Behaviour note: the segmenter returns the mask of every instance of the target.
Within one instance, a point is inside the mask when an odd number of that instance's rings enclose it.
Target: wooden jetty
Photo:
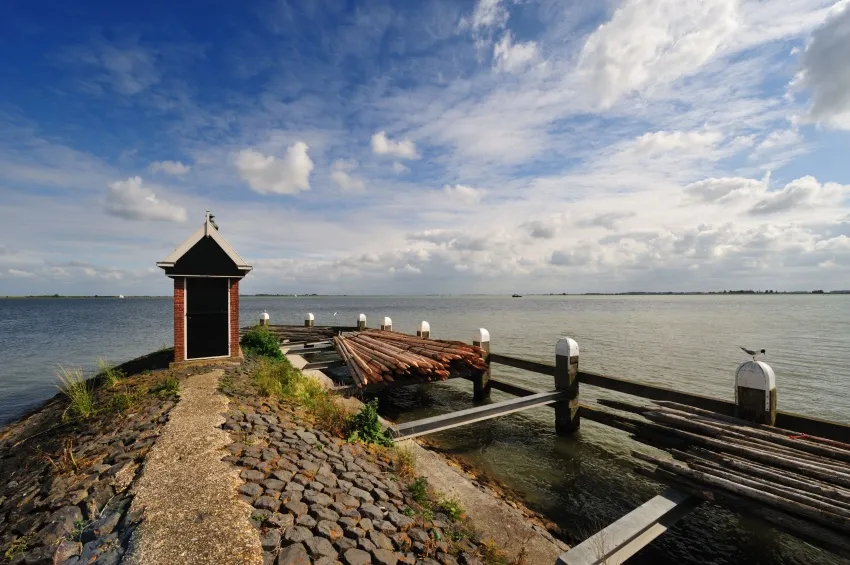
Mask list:
[[[660,458],[633,450],[638,472],[669,486],[662,493],[559,557],[559,565],[615,564],[625,561],[705,500],[763,520],[781,530],[844,557],[850,557],[850,426],[776,409],[776,380],[772,368],[763,361],[746,361],[736,369],[734,402],[579,370],[579,344],[567,337],[556,342],[554,365],[491,352],[489,331],[481,328],[471,345],[430,339],[430,324],[421,322],[416,337],[393,332],[391,319],[385,318],[380,330],[368,330],[365,315],[360,313],[355,327],[313,327],[311,314],[303,326],[268,326],[294,354],[332,358],[308,362],[307,368],[321,369],[348,366],[352,375],[335,388],[339,393],[372,393],[394,386],[407,386],[430,381],[428,374],[410,370],[410,351],[450,354],[463,359],[464,363],[448,363],[437,369],[439,380],[461,378],[473,381],[473,398],[480,404],[467,409],[397,425],[392,429],[396,442],[541,406],[554,408],[556,433],[565,437],[577,432],[583,418],[625,431],[637,442],[667,451],[671,458]],[[552,390],[536,390],[490,376],[495,363],[539,374],[555,385]],[[600,399],[601,408],[579,403],[580,385],[591,386],[634,396],[649,402],[639,403]],[[485,404],[493,388],[518,398]],[[364,366],[382,377],[364,379]]]

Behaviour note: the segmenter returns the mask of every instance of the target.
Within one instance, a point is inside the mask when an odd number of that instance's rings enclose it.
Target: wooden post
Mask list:
[[[489,359],[490,349],[490,333],[485,329],[480,327],[477,338],[473,340],[473,345],[480,347],[484,350],[484,359],[488,368],[482,375],[478,376],[473,380],[474,388],[474,400],[478,402],[489,398],[491,390],[490,382],[490,363]]]
[[[392,331],[392,321],[390,317],[384,317],[383,323],[380,328],[381,330]]]
[[[313,327],[315,318],[313,313],[307,313],[306,317],[304,321],[304,326],[307,327]]]
[[[358,330],[361,331],[366,329],[366,316],[364,313],[360,313],[358,317],[358,321],[357,326]]]
[[[430,338],[430,324],[426,321],[421,321],[417,330],[416,335],[423,338],[428,339]]]
[[[570,399],[555,403],[556,427],[556,433],[561,436],[569,435],[579,430],[580,426],[579,401],[579,382],[577,377],[579,364],[579,346],[575,340],[568,338],[560,338],[556,345],[556,360],[554,376],[556,389],[570,391]]]
[[[771,367],[765,362],[752,360],[743,363],[736,369],[735,382],[736,416],[752,422],[770,425],[775,425],[776,417],[776,393],[775,374]]]
[[[270,323],[270,317],[268,313],[264,311],[260,316],[259,321],[259,325],[262,326],[268,326]]]

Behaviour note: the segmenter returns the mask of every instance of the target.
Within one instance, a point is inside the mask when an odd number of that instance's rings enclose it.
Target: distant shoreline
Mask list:
[[[603,293],[599,292],[579,293],[530,293],[523,295],[516,295],[515,298],[549,296],[716,296],[743,295],[849,295],[850,290],[775,291],[735,290],[733,291],[686,291],[682,292],[666,291],[651,292],[635,291]],[[241,297],[272,298],[336,298],[385,296],[400,297],[462,297],[466,296],[511,297],[507,294],[439,294],[417,295],[369,295],[347,294],[336,295],[306,294],[301,295],[285,294],[242,294]],[[0,296],[0,299],[14,300],[19,299],[130,299],[170,299],[172,295],[125,295],[123,298],[117,295],[54,295],[14,295]]]

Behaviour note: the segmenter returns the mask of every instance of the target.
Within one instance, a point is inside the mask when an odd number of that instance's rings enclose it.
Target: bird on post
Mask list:
[[[741,348],[742,350],[749,355],[752,356],[753,360],[755,360],[755,357],[759,354],[766,355],[766,351],[765,349],[757,350],[753,350],[742,347]]]

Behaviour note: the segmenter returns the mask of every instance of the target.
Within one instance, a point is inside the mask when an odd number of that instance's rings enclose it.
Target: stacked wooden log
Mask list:
[[[757,425],[732,417],[673,402],[658,401],[652,406],[640,406],[618,401],[599,399],[600,404],[616,409],[641,414],[647,421],[613,415],[607,423],[631,432],[638,441],[666,450],[674,459],[661,458],[635,451],[633,456],[653,467],[639,467],[637,471],[707,500],[711,500],[760,517],[792,533],[845,556],[850,555],[850,445],[836,441],[764,425]]]
[[[271,325],[266,328],[282,343],[301,343],[328,340],[339,333],[339,329],[334,327],[322,326],[309,327],[293,325]],[[252,328],[257,326],[240,329],[240,334]]]
[[[445,380],[451,376],[472,376],[486,371],[483,349],[459,342],[424,339],[397,332],[380,330],[366,330],[359,332],[344,333],[333,338],[337,351],[346,363],[358,388],[371,384],[392,382],[398,379],[421,381]]]

